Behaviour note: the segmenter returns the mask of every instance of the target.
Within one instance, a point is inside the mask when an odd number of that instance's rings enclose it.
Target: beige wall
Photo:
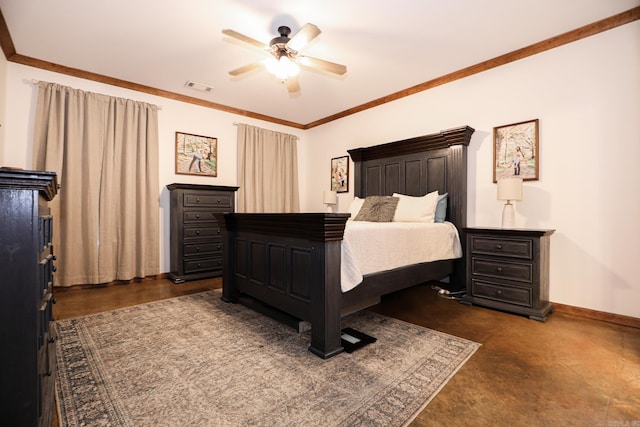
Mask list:
[[[221,112],[14,64],[7,65],[7,101],[11,106],[6,115],[6,139],[13,142],[5,151],[5,163],[25,167],[31,165],[31,143],[35,88],[28,83],[31,79],[48,80],[82,89],[160,104],[161,171],[160,188],[162,269],[169,271],[168,200],[164,185],[173,182],[236,185],[235,120],[300,135],[301,206],[304,211],[323,211],[322,192],[328,188],[330,158],[348,154],[345,150],[408,138],[467,124],[476,129],[469,148],[468,205],[468,225],[499,226],[502,204],[496,200],[496,188],[492,181],[492,127],[536,118],[540,120],[540,180],[526,183],[523,201],[516,204],[518,226],[534,228],[553,228],[551,255],[551,300],[559,303],[640,318],[640,265],[637,261],[636,242],[640,241],[640,169],[636,167],[640,154],[637,121],[640,113],[640,21],[632,23],[565,46],[354,115],[307,131],[303,131],[251,120]],[[220,142],[220,175],[216,179],[174,175],[173,146],[175,130],[218,137]],[[339,194],[339,210],[345,211],[353,194]]]
[[[0,53],[0,166],[4,166],[5,138],[5,129],[7,101],[7,71],[8,63],[3,53]]]

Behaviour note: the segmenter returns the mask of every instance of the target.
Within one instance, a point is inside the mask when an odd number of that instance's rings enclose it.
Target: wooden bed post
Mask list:
[[[221,299],[226,302],[230,303],[234,303],[238,301],[239,293],[235,286],[235,280],[233,272],[236,271],[236,257],[231,255],[236,253],[235,227],[233,224],[233,217],[225,214],[215,214],[218,223],[222,230],[223,238],[223,271],[222,278],[224,284]]]
[[[325,359],[344,351],[341,342],[341,285],[340,268],[335,268],[341,264],[341,241],[327,241],[319,244],[317,250],[322,252],[317,255],[324,259],[320,266],[322,270],[317,273],[323,277],[324,286],[313,286],[311,290],[311,300],[316,302],[311,306],[311,341],[309,349],[312,353]]]

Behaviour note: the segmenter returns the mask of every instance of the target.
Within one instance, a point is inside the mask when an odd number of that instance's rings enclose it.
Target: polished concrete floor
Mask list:
[[[383,314],[481,343],[481,347],[419,415],[410,426],[581,426],[640,427],[640,330],[560,313],[551,314],[545,323],[480,307],[470,307],[439,297],[429,286],[423,285],[385,297],[373,310]],[[167,280],[159,280],[89,289],[74,289],[57,292],[54,313],[57,319],[73,317],[221,287],[219,278],[176,285]]]

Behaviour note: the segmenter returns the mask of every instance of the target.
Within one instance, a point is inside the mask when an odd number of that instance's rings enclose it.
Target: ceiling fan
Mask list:
[[[292,93],[300,91],[300,87],[297,76],[301,66],[320,70],[340,75],[345,74],[347,70],[346,66],[328,61],[307,56],[299,55],[299,51],[304,48],[307,44],[321,33],[320,29],[315,25],[307,23],[294,35],[290,39],[291,29],[286,26],[280,26],[278,30],[279,36],[272,39],[268,45],[230,29],[221,30],[224,34],[269,52],[272,55],[265,60],[256,62],[230,71],[230,75],[235,76],[250,71],[263,65],[286,85],[288,91]]]

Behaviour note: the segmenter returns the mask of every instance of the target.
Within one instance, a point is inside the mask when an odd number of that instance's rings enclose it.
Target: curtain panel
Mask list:
[[[282,133],[244,124],[238,124],[238,212],[253,213],[286,213],[299,212],[298,166],[297,155],[297,136]]]
[[[157,107],[146,103],[87,92],[52,83],[40,82],[34,128],[34,169],[57,172],[61,188],[58,196],[51,205],[55,221],[54,246],[57,256],[56,286],[105,283],[159,274],[159,188],[158,165],[158,128]]]

